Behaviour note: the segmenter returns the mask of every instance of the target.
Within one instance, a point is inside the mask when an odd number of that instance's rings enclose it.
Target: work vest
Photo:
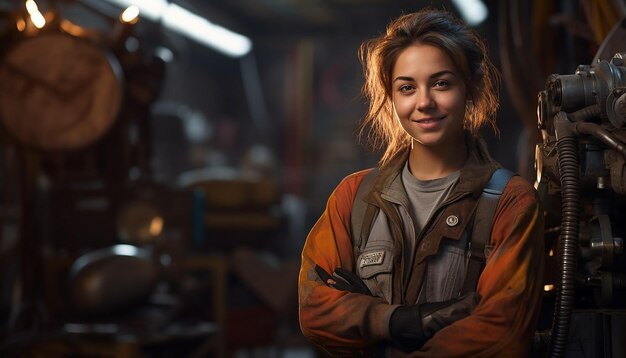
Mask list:
[[[418,302],[443,300],[470,292],[475,291],[479,277],[493,248],[489,243],[496,207],[504,189],[514,173],[500,167],[494,171],[488,183],[483,189],[472,218],[466,228],[461,240],[440,244],[438,255],[430,258]],[[392,241],[387,236],[375,231],[389,228],[387,220],[377,207],[365,202],[364,198],[372,189],[378,170],[374,169],[367,174],[360,184],[353,202],[351,213],[351,234],[356,273],[360,276],[374,295],[385,298],[388,302],[392,303],[393,257],[395,251]],[[455,225],[458,220],[453,214],[441,219],[451,226]],[[414,229],[405,223],[405,231],[410,232]],[[408,217],[408,211],[403,214]]]

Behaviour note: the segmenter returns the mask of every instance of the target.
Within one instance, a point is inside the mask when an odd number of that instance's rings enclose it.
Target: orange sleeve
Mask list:
[[[337,267],[352,270],[354,265],[353,251],[350,236],[350,213],[357,188],[367,171],[347,176],[338,186],[329,198],[326,209],[308,235],[302,253],[302,259],[298,285],[300,326],[304,335],[310,340],[334,355],[348,356],[366,354],[369,348],[388,336],[388,326],[389,318],[395,306],[389,305],[381,298],[336,290],[325,285],[319,278],[313,268],[317,264],[331,274]]]
[[[441,330],[423,346],[421,352],[416,352],[411,356],[420,357],[528,357],[536,327],[541,300],[543,269],[544,269],[543,214],[536,192],[527,181],[519,177],[513,177],[507,186],[498,204],[490,242],[495,246],[479,279],[477,290],[481,300],[471,315]]]

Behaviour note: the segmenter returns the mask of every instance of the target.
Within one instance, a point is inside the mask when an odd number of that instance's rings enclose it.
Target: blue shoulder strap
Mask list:
[[[517,175],[513,172],[504,168],[499,168],[494,171],[490,180],[487,184],[483,190],[483,196],[484,193],[498,195],[502,194],[511,177]]]
[[[498,168],[493,173],[490,180],[484,188],[478,202],[474,217],[468,250],[469,259],[465,281],[461,294],[469,293],[476,290],[477,283],[481,273],[490,254],[494,246],[489,244],[496,208],[499,200],[506,186],[511,178],[516,174],[504,168]]]

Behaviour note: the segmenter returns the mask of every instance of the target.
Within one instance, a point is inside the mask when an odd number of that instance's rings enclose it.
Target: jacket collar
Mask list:
[[[470,194],[475,198],[479,197],[483,189],[489,180],[492,174],[500,165],[489,155],[486,144],[482,138],[466,134],[466,143],[469,155],[466,162],[461,170],[458,183],[448,197],[453,198]],[[407,205],[408,201],[407,195],[401,180],[401,174],[403,167],[408,159],[409,153],[408,149],[401,151],[385,165],[380,168],[380,173],[377,177],[370,193],[366,196],[365,200],[370,203],[376,205],[379,200],[387,200],[400,204]]]

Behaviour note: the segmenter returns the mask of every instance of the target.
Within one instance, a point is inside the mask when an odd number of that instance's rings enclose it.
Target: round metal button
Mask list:
[[[455,226],[458,224],[459,220],[459,218],[455,215],[451,215],[446,218],[446,224],[451,227]]]

